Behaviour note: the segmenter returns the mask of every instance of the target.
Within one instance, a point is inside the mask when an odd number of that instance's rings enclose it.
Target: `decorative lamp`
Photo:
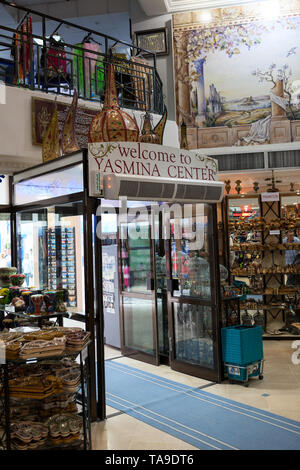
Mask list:
[[[184,121],[182,121],[180,130],[181,134],[180,139],[180,148],[188,150],[189,149],[187,137],[187,127]]]
[[[114,66],[110,63],[108,66],[107,80],[107,84],[105,92],[105,98],[103,108],[92,120],[89,130],[89,143],[102,142],[125,141],[137,142],[139,138],[139,129],[135,119],[131,117],[128,113],[120,109],[116,87]]]
[[[226,180],[225,182],[224,180],[225,185],[225,189],[227,194],[229,194],[231,189],[230,180]]]
[[[75,129],[75,123],[78,100],[77,92],[75,89],[72,102],[63,128],[61,145],[63,154],[66,154],[78,151],[80,148],[77,139]]]
[[[235,190],[236,188],[237,193],[240,194],[242,188],[241,187],[241,180],[237,180],[236,182],[235,180],[236,185]]]
[[[163,143],[163,138],[165,127],[167,120],[167,109],[165,105],[164,104],[164,109],[162,117],[154,129],[154,132],[157,136],[159,140],[159,144],[162,145]]]
[[[150,114],[147,111],[144,116],[144,120],[143,127],[141,132],[141,136],[139,137],[139,141],[141,142],[148,143],[157,144],[161,143],[159,138],[155,133],[152,127]]]
[[[258,182],[254,182],[253,184],[253,188],[256,193],[258,192],[259,188],[259,183]]]

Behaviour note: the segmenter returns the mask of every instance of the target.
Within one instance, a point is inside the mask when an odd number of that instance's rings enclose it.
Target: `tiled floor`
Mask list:
[[[221,384],[212,385],[205,390],[209,392],[277,414],[300,422],[300,365],[293,364],[292,359],[293,352],[292,345],[293,341],[284,340],[264,341],[264,353],[265,359],[263,380],[252,379],[248,388],[238,384],[230,384],[226,381]],[[125,414],[120,414],[109,418],[103,422],[93,423],[92,427],[93,443],[94,450],[191,450],[196,448],[184,442]],[[117,362],[129,365],[184,384],[199,387],[210,382],[183,374],[172,370],[167,366],[153,366],[128,358],[122,357],[114,360]],[[108,358],[120,356],[120,352],[106,347],[106,357]],[[107,407],[107,415],[117,413],[115,409]]]

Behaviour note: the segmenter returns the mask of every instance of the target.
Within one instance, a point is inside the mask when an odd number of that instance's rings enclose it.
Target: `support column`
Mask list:
[[[189,65],[186,61],[187,55],[188,32],[180,32],[180,34],[176,35],[175,40],[176,49],[177,49],[175,56],[175,62],[177,71],[178,91],[178,108],[177,113],[178,121],[179,125],[183,119],[187,124],[191,122],[190,90],[189,81],[185,79],[189,78]]]
[[[196,123],[198,127],[202,127],[204,124],[206,120],[206,101],[205,97],[204,74],[204,67],[205,59],[199,59],[194,63],[196,71],[199,76],[197,83],[197,103],[198,113],[196,117]]]
[[[272,90],[273,96],[271,96],[272,110],[272,115],[270,127],[270,143],[273,144],[280,143],[291,142],[292,139],[291,122],[288,118],[283,99],[285,98],[284,85],[283,80],[278,80],[276,84]]]

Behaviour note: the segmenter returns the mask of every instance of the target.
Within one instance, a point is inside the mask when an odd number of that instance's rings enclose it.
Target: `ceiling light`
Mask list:
[[[205,11],[203,12],[202,12],[201,16],[201,20],[204,22],[210,22],[212,19],[212,15],[210,11]]]
[[[280,12],[280,5],[278,0],[266,0],[268,1],[263,2],[260,8],[260,10],[261,14],[264,18],[269,19],[279,16]]]

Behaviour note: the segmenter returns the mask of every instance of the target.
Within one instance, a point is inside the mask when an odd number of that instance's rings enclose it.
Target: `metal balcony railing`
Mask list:
[[[72,95],[75,88],[78,93],[78,97],[86,100],[103,101],[106,81],[106,74],[109,62],[115,63],[116,81],[120,104],[122,107],[162,114],[163,110],[163,102],[162,83],[156,68],[156,57],[154,53],[117,39],[87,28],[40,13],[24,7],[19,7],[4,0],[0,0],[0,5],[11,11],[12,16],[21,18],[17,27],[13,28],[1,24],[0,17],[0,80],[9,85],[66,95]],[[67,35],[70,30],[85,37],[75,45],[65,42],[60,36],[62,29]],[[30,17],[30,28],[26,30],[23,26]]]

